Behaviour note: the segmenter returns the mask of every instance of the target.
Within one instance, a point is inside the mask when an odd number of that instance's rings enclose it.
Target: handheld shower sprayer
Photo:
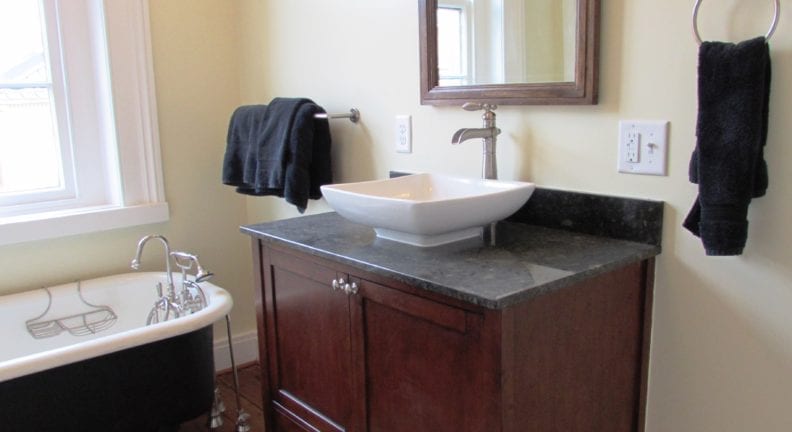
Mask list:
[[[176,265],[184,272],[191,269],[194,263],[196,267],[195,282],[200,283],[208,280],[215,275],[214,274],[202,267],[196,255],[180,251],[173,251],[170,255],[174,258]]]

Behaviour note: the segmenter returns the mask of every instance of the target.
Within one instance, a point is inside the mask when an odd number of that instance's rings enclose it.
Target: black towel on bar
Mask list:
[[[228,129],[227,142],[222,171],[222,183],[237,186],[243,183],[246,159],[253,146],[251,142],[255,141],[255,137],[263,124],[267,110],[267,105],[252,105],[238,107],[232,115]]]
[[[767,167],[763,157],[763,149],[767,136],[768,108],[771,73],[769,48],[763,36],[736,44],[717,42],[702,42],[699,52],[697,143],[691,158],[689,170],[690,181],[699,185],[699,194],[683,224],[685,228],[701,238],[707,255],[716,256],[740,255],[746,243],[748,230],[747,211],[751,199],[765,195],[768,184]]]
[[[285,198],[287,202],[296,206],[300,214],[306,210],[308,199],[321,199],[320,185],[332,183],[330,130],[327,119],[315,119],[314,114],[326,112],[308,98],[274,98],[268,106],[260,105],[238,107],[231,117],[223,166],[222,180],[224,184],[237,186],[237,192],[250,195],[273,195]]]

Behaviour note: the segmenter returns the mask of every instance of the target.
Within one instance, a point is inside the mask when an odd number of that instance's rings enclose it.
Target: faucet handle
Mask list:
[[[469,111],[477,111],[481,110],[488,111],[493,111],[498,108],[496,104],[483,103],[471,102],[467,102],[462,105],[462,109]]]

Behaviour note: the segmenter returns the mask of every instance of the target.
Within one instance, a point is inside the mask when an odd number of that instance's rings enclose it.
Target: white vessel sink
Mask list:
[[[386,180],[327,185],[321,187],[323,195],[331,207],[344,217],[354,222],[373,227],[378,237],[422,247],[435,246],[480,236],[484,225],[506,218],[523,206],[535,189],[534,183],[461,178],[432,174],[415,174]]]

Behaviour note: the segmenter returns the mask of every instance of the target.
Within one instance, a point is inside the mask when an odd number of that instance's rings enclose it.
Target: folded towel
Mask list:
[[[760,37],[736,44],[717,42],[702,42],[699,53],[697,143],[691,159],[689,171],[690,182],[699,183],[699,194],[683,224],[685,228],[701,238],[707,255],[740,255],[746,243],[748,226],[747,215],[748,206],[752,198],[765,195],[768,184],[767,167],[763,157],[763,149],[767,136],[768,106],[771,73],[769,51],[765,38]]]
[[[260,105],[238,107],[231,117],[223,166],[222,180],[224,184],[237,186],[237,192],[252,195],[273,195],[285,198],[287,202],[296,206],[300,214],[306,210],[308,199],[321,199],[320,185],[332,183],[330,130],[327,119],[316,119],[314,115],[325,111],[309,99],[299,98],[274,98],[268,106]]]

